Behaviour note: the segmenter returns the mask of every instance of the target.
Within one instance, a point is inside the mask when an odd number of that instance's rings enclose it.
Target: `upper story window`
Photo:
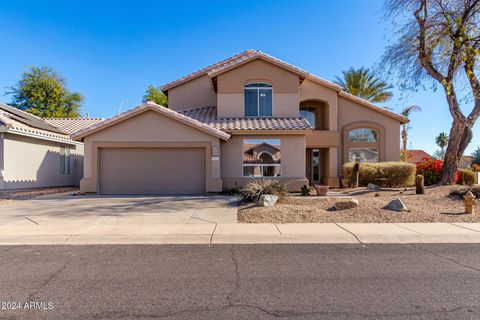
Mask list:
[[[306,107],[302,107],[300,111],[300,117],[305,118],[309,123],[311,127],[312,128],[317,129],[316,124],[316,112],[315,108]]]
[[[245,100],[244,112],[245,116],[250,117],[272,117],[272,85],[265,83],[253,83],[244,86],[244,102]]]

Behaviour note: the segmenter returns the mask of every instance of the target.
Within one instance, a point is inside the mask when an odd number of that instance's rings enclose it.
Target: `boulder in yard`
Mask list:
[[[377,185],[372,183],[369,183],[367,186],[367,190],[374,191],[380,191],[380,186]]]
[[[278,199],[278,196],[274,195],[261,195],[259,200],[258,203],[260,206],[267,207],[273,207],[276,203]]]
[[[405,211],[409,211],[403,202],[400,198],[398,198],[389,202],[385,208],[389,210],[396,211],[400,211],[398,212]]]
[[[358,207],[359,201],[358,203],[358,199],[354,198],[351,199],[335,202],[335,210],[343,210],[350,209]]]

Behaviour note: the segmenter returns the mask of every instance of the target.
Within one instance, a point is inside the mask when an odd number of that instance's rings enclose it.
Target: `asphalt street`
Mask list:
[[[0,246],[0,319],[373,319],[480,319],[480,245],[443,244],[431,245],[283,245],[188,245],[28,246]]]

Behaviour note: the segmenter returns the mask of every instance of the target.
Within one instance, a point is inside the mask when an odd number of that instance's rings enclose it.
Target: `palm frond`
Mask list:
[[[362,67],[358,69],[351,68],[342,72],[343,78],[337,76],[334,81],[337,84],[341,86],[343,90],[351,94],[375,103],[387,102],[394,94],[390,91],[393,87],[375,75],[369,68]]]

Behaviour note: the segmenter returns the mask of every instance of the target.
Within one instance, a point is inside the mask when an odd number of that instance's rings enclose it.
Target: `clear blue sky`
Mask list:
[[[159,85],[249,48],[258,49],[303,68],[329,81],[348,67],[377,66],[390,36],[389,23],[381,19],[382,0],[290,1],[114,1],[24,1],[0,1],[0,38],[2,46],[0,57],[0,101],[8,103],[10,98],[3,94],[8,86],[13,86],[27,66],[51,66],[67,79],[69,88],[84,95],[85,101],[82,111],[92,117],[109,117],[116,114],[123,100],[127,101],[122,110],[138,105],[146,87],[150,84]],[[410,136],[412,147],[432,152],[436,150],[434,138],[441,131],[449,131],[451,119],[440,89],[437,93],[421,91],[410,95],[402,101],[399,92],[386,105],[397,111],[404,105],[417,104],[423,108],[423,112],[412,117]],[[474,129],[474,138],[466,153],[478,147],[479,124]]]

